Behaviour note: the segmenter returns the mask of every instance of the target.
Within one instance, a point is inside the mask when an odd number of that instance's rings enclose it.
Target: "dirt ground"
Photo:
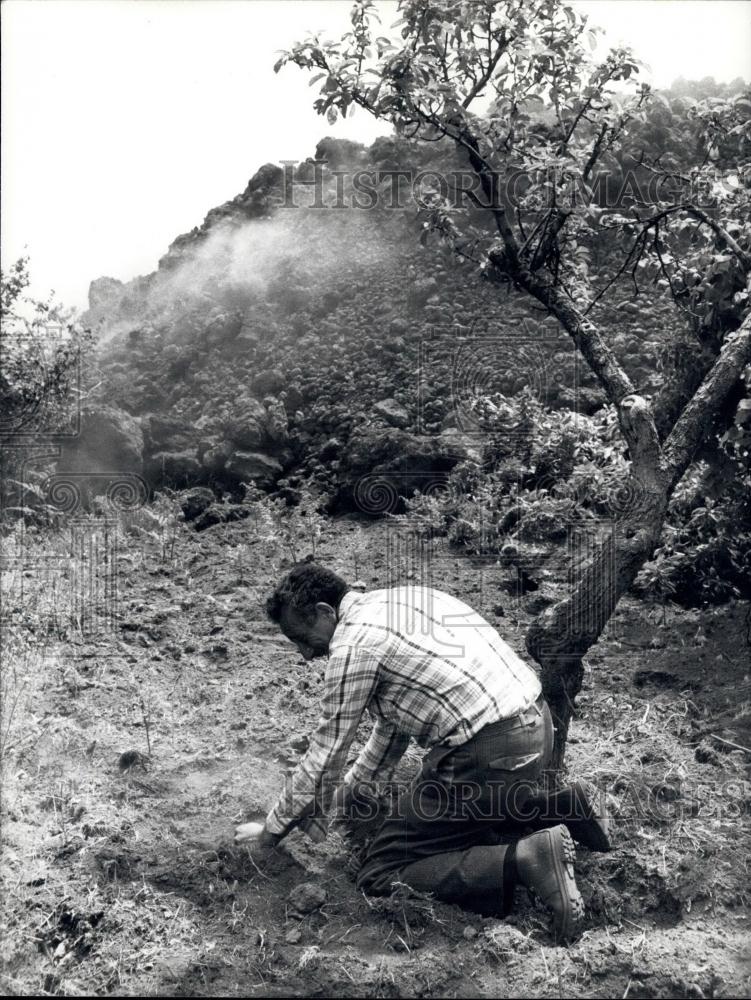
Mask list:
[[[10,562],[5,577],[2,750],[2,990],[9,995],[311,996],[354,997],[732,997],[748,995],[751,980],[748,768],[751,731],[748,605],[689,611],[625,599],[590,658],[568,753],[569,770],[602,791],[616,816],[614,853],[598,856],[579,850],[577,876],[588,907],[584,934],[570,948],[554,947],[543,911],[522,893],[509,920],[486,919],[422,897],[367,898],[353,887],[353,849],[341,831],[314,846],[299,832],[262,856],[231,846],[234,823],[264,815],[315,724],[324,662],[306,664],[265,618],[259,600],[274,576],[248,521],[194,533],[181,526],[168,547],[151,537],[123,535],[115,554],[118,607],[112,628],[88,629],[84,620],[59,616],[59,604],[73,584],[65,557],[56,589],[28,556],[49,543],[26,538],[24,562]],[[563,587],[565,570],[550,569],[540,590],[523,598],[512,596],[504,570],[438,546],[430,564],[431,582],[476,606],[520,652],[531,616]],[[342,519],[326,528],[317,557],[350,578],[361,575],[370,588],[420,576],[407,547],[394,557],[389,525]],[[288,895],[303,882],[324,891],[324,903],[307,916],[296,913]],[[409,750],[401,771],[408,778],[419,757]]]

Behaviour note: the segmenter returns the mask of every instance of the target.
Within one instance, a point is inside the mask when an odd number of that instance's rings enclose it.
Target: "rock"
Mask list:
[[[109,311],[116,311],[124,292],[125,287],[122,281],[114,278],[105,276],[94,280],[90,283],[88,295],[89,310],[96,312],[101,315]]]
[[[146,464],[146,475],[150,483],[155,486],[167,485],[175,487],[192,485],[203,478],[203,469],[196,456],[195,451],[186,450],[181,452],[160,452],[152,456]]]
[[[409,286],[407,298],[408,306],[413,309],[417,310],[423,307],[431,296],[438,290],[438,284],[433,277],[414,280]]]
[[[284,447],[288,440],[288,418],[284,403],[278,398],[272,396],[264,398],[265,414],[265,432],[268,443],[276,447]]]
[[[132,749],[122,753],[119,757],[118,762],[118,766],[121,771],[128,771],[135,766],[139,766],[145,768],[148,763],[148,758],[138,750]]]
[[[378,402],[373,406],[373,412],[378,416],[382,417],[386,422],[392,426],[400,428],[406,428],[410,422],[410,417],[408,411],[392,397]]]
[[[720,764],[721,759],[715,749],[707,740],[704,740],[696,747],[694,755],[696,760],[701,763],[707,763],[716,766]]]
[[[326,901],[327,893],[323,888],[313,883],[301,883],[292,890],[287,899],[288,906],[293,915],[304,916],[319,908]]]
[[[77,437],[63,442],[57,470],[83,472],[124,471],[141,472],[143,465],[144,438],[138,420],[118,407],[106,404],[93,404],[82,407],[80,419],[80,431]]]
[[[641,313],[642,309],[638,304],[632,301],[626,300],[616,305],[617,310],[633,315],[637,315]]]
[[[238,411],[225,426],[225,433],[228,439],[244,449],[255,450],[263,444],[266,436],[266,430],[267,414],[265,408],[256,399],[246,398]]]
[[[178,452],[189,450],[195,446],[198,435],[194,425],[174,417],[160,414],[148,414],[142,418],[141,423],[144,433],[144,444],[146,452],[153,454],[159,452]]]
[[[206,510],[214,502],[215,498],[213,491],[205,487],[194,487],[180,496],[180,502],[183,512],[186,521],[193,521]]]
[[[541,593],[535,593],[533,597],[525,599],[524,609],[528,614],[537,615],[554,603],[554,598]],[[535,588],[529,585],[530,581],[528,579],[526,590],[532,592]]]
[[[251,385],[254,393],[262,397],[268,395],[274,395],[283,389],[285,384],[285,380],[281,371],[277,369],[262,371],[253,378]]]
[[[214,344],[221,343],[235,339],[239,334],[243,326],[243,315],[238,311],[232,311],[228,313],[220,313],[212,318],[204,331],[203,340],[208,344]]]
[[[305,753],[309,746],[310,741],[308,736],[303,734],[291,738],[289,742],[292,749],[300,753]]]
[[[127,506],[133,507],[147,500],[147,489],[142,481],[144,441],[139,421],[124,410],[107,404],[90,404],[81,409],[78,436],[63,440],[55,474],[49,481],[49,502],[53,507],[71,512],[80,507],[89,509],[94,497],[101,494],[116,496]]]
[[[233,445],[230,441],[222,440],[202,451],[199,446],[200,461],[203,467],[209,472],[217,473],[222,471],[225,467],[228,460],[235,450]]]
[[[361,143],[352,140],[330,137],[320,139],[316,147],[316,160],[325,160],[328,169],[336,169],[342,167],[354,167],[368,162],[368,148]]]
[[[464,431],[452,426],[446,426],[439,435],[446,444],[448,450],[464,455],[466,459],[482,465],[482,453],[486,438],[482,435]]]
[[[217,524],[231,522],[245,519],[251,516],[253,509],[251,505],[245,504],[224,504],[213,504],[197,517],[193,523],[193,527],[196,532],[201,532]]]
[[[272,486],[282,474],[282,466],[274,457],[258,452],[249,452],[238,450],[232,455],[225,467],[225,474],[237,482],[252,482],[264,488]]]
[[[280,393],[280,397],[284,403],[285,407],[285,411],[293,413],[301,408],[304,402],[302,392],[299,386],[293,383],[289,385]]]
[[[416,436],[399,429],[368,426],[352,435],[342,455],[336,494],[332,505],[335,512],[358,511],[376,515],[396,512],[403,508],[403,496],[409,496],[417,490],[425,492],[441,488],[446,482],[449,472],[460,462],[467,458],[466,453],[439,437]]]
[[[576,391],[566,387],[562,388],[558,396],[558,401],[578,413],[589,416],[597,412],[607,401],[604,393],[600,390],[580,386]]]

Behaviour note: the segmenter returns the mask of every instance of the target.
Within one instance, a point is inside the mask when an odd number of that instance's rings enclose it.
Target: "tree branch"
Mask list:
[[[740,377],[746,365],[751,363],[751,310],[746,316],[738,330],[727,335],[719,357],[696,392],[685,407],[663,446],[664,469],[672,488],[681,478],[699,446],[711,428],[711,421],[719,406]]]

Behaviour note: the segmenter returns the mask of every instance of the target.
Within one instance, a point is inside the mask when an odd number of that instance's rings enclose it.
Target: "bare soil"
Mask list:
[[[688,611],[625,599],[592,655],[568,754],[569,771],[603,790],[616,817],[616,850],[607,856],[578,852],[578,878],[588,908],[584,935],[570,948],[554,947],[543,911],[522,893],[510,920],[485,919],[423,897],[367,898],[355,889],[353,844],[340,831],[318,846],[296,832],[273,851],[255,855],[231,845],[234,823],[264,815],[315,724],[324,663],[306,664],[265,618],[258,600],[273,578],[246,521],[195,534],[183,527],[168,550],[149,539],[127,538],[118,555],[116,628],[98,635],[57,619],[43,640],[45,595],[33,569],[6,574],[3,685],[3,893],[0,953],[3,991],[10,995],[310,996],[355,997],[734,997],[748,995],[751,980],[748,769],[751,743],[748,604]],[[431,564],[432,583],[475,605],[521,653],[530,617],[565,585],[565,571],[552,568],[536,593],[514,598],[502,569],[439,547]],[[327,527],[317,557],[352,579],[356,571],[373,588],[419,573],[406,549],[397,562],[387,551],[388,526],[341,519]],[[306,916],[294,915],[287,897],[302,882],[324,889],[324,904]],[[408,777],[419,756],[410,750],[401,770]]]

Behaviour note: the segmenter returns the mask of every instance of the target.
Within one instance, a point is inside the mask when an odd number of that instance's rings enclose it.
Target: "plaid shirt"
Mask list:
[[[281,836],[298,824],[315,840],[324,839],[327,823],[318,815],[311,815],[319,804],[326,804],[341,773],[364,710],[368,709],[376,723],[368,742],[343,779],[346,784],[389,779],[412,737],[425,749],[437,744],[462,745],[487,725],[512,716],[534,702],[542,689],[536,674],[477,612],[456,598],[436,589],[416,586],[377,590],[364,594],[348,592],[341,601],[325,674],[322,716],[305,755],[287,781],[285,790],[266,818],[266,830]]]

